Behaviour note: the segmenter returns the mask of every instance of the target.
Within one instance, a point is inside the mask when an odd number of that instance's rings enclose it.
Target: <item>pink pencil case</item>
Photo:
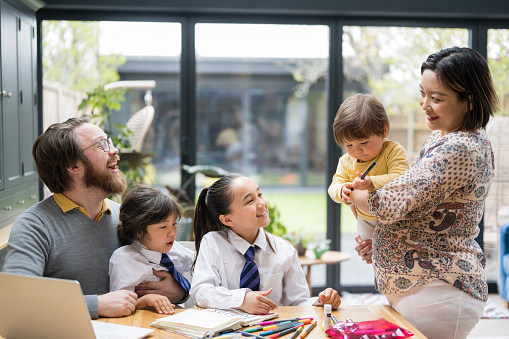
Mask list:
[[[373,321],[367,321],[355,322],[345,321],[336,323],[324,332],[331,337],[337,339],[374,339],[397,338],[407,338],[414,335],[412,332],[394,324],[389,322],[385,318],[381,318]]]

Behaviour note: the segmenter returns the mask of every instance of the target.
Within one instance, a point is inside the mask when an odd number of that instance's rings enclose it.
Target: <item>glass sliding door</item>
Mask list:
[[[389,139],[397,141],[407,150],[410,161],[415,157],[430,132],[425,123],[425,117],[417,102],[420,77],[420,66],[427,56],[445,47],[469,45],[469,33],[468,29],[434,28],[343,26],[342,44],[343,72],[343,99],[355,93],[370,93],[380,99],[389,115],[390,123]],[[362,262],[354,250],[354,237],[356,233],[356,223],[351,211],[342,205],[341,224],[341,250],[352,253],[352,258],[341,265],[341,285],[345,286],[374,285],[372,266]]]
[[[509,222],[509,182],[507,175],[509,168],[509,153],[506,146],[509,141],[507,133],[509,126],[509,29],[488,29],[488,61],[493,78],[496,91],[500,101],[499,111],[487,126],[487,133],[492,145],[495,158],[495,174],[486,203],[486,210],[484,220],[484,250],[487,257],[486,274],[489,281],[497,281],[499,273],[499,227],[503,224]]]
[[[197,75],[196,122],[197,163],[218,166],[232,172],[242,173],[257,181],[271,205],[277,206],[288,232],[307,241],[314,241],[326,237],[326,185],[330,179],[325,177],[326,167],[326,133],[330,132],[327,122],[327,102],[326,85],[328,69],[329,27],[319,25],[233,24],[213,23],[200,23],[195,25],[196,39],[196,69]],[[210,179],[197,176],[197,190],[211,183]],[[324,284],[325,275],[323,271],[319,280],[313,280],[314,285]]]

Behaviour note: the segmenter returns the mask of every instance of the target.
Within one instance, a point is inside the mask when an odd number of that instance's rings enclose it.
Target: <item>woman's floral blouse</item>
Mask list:
[[[487,283],[484,270],[486,260],[484,254],[474,239],[479,233],[478,225],[483,215],[485,199],[488,193],[493,175],[494,161],[490,143],[485,134],[474,132],[453,132],[441,137],[439,131],[435,131],[430,134],[421,151],[411,165],[410,169],[380,189],[371,193],[368,199],[370,213],[379,218],[373,239],[373,259],[376,289],[384,294],[395,294],[437,279],[444,280],[479,300],[487,301]]]

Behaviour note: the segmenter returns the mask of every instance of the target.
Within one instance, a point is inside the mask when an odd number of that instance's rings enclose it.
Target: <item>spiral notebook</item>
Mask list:
[[[196,306],[173,315],[158,319],[150,324],[154,327],[193,338],[201,338],[205,337],[207,332],[211,331],[215,335],[222,331],[239,329],[244,326],[252,326],[264,321],[278,317],[280,314],[272,312],[266,315],[253,315],[240,311],[229,309],[228,310],[208,308],[200,308]]]

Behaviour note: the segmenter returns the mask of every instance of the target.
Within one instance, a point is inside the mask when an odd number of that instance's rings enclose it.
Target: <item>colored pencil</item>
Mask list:
[[[302,331],[304,327],[305,326],[300,326],[299,328],[298,326],[297,332],[292,335],[291,339],[296,339]]]
[[[270,325],[279,323],[283,322],[292,321],[298,321],[308,319],[313,320],[312,316],[311,318],[300,318],[286,319],[271,321],[262,322],[257,325],[259,326]]]
[[[279,332],[284,331],[290,328],[295,328],[299,326],[304,326],[304,324],[300,324],[294,323],[296,324],[292,324],[275,329],[259,333],[260,336],[265,336],[274,334]]]
[[[243,336],[256,338],[259,339],[268,339],[265,337],[259,336],[252,333],[239,330],[238,329],[237,333],[241,333]]]
[[[257,327],[244,330],[246,332],[252,332],[263,331],[267,331],[269,330],[278,328],[278,325],[285,324],[287,324],[285,322],[281,323],[267,326],[259,326]]]
[[[300,338],[303,339],[316,327],[317,323],[316,319],[308,328],[305,332],[300,335]]]
[[[267,326],[259,326],[254,328],[250,328],[243,331],[247,332],[269,331],[271,330],[285,328],[298,325],[301,324],[307,324],[311,323],[312,319],[306,318],[308,319],[296,320],[291,320]],[[259,334],[262,335],[264,334]]]
[[[280,332],[267,336],[267,338],[272,339],[274,339],[280,337],[297,330],[297,328],[303,327],[305,325],[301,325],[294,327],[286,329],[286,330]]]
[[[213,336],[212,339],[220,339],[237,338],[242,336],[242,334],[240,333],[231,333],[233,334],[228,334],[217,336]]]
[[[332,318],[333,324],[335,324],[339,322],[339,320],[333,315],[332,314]]]

